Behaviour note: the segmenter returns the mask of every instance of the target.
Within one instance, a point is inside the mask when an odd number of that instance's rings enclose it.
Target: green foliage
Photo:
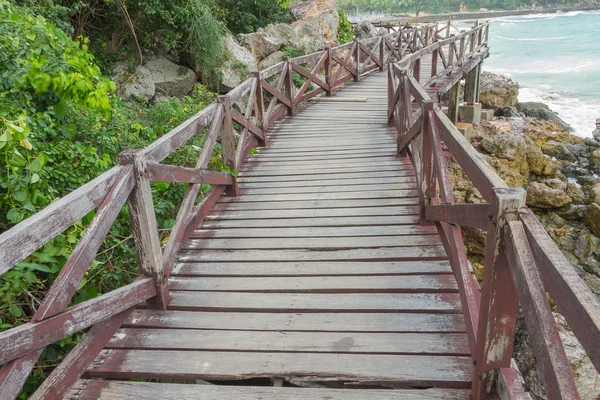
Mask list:
[[[340,44],[344,44],[350,42],[354,40],[354,36],[353,29],[351,24],[344,13],[340,10],[338,10],[339,18],[338,30],[337,39]]]
[[[253,32],[262,27],[264,27],[271,23],[281,22],[286,19],[288,2],[280,0],[218,0],[218,13],[220,18],[226,23],[227,27],[233,34]]]

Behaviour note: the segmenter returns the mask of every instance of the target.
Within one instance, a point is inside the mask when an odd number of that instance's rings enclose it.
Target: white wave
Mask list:
[[[600,105],[600,101],[590,100],[584,100],[572,97],[555,92],[550,92],[548,85],[533,87],[521,87],[519,91],[519,101],[523,102],[528,101],[542,102],[548,105],[554,111],[558,113],[559,117],[571,126],[574,130],[574,134],[583,137],[591,137],[595,127],[595,122]]]
[[[494,19],[496,21],[508,23],[520,23],[533,22],[537,20],[549,20],[554,19],[558,17],[573,17],[582,14],[595,14],[598,12],[594,11],[589,12],[587,11],[574,11],[566,12],[558,11],[555,13],[546,13],[525,15],[502,17]]]
[[[575,37],[575,35],[564,36],[558,37],[538,38],[512,38],[506,37],[499,35],[495,35],[495,37],[507,40],[516,41],[538,41],[559,40],[563,40]]]

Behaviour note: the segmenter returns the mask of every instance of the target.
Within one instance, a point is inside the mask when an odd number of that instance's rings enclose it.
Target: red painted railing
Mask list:
[[[486,55],[487,24],[454,37],[443,39],[412,54],[388,69],[388,120],[398,130],[398,152],[409,154],[416,171],[422,208],[421,221],[425,224],[435,223],[441,235],[458,283],[474,365],[472,399],[483,399],[494,386],[502,399],[529,399],[519,382],[518,372],[511,363],[517,313],[520,304],[544,385],[549,399],[579,399],[568,360],[561,342],[546,293],[551,296],[595,366],[600,369],[600,303],[548,235],[537,218],[525,205],[526,193],[522,188],[509,188],[442,111],[428,93],[442,94],[479,64]],[[483,286],[481,291],[470,270],[461,233],[460,226],[480,228],[487,231]],[[482,204],[455,204],[445,156],[452,155],[488,203]],[[433,59],[431,77],[419,84],[420,62],[425,54],[431,54]],[[437,72],[437,57],[446,56],[443,71]]]

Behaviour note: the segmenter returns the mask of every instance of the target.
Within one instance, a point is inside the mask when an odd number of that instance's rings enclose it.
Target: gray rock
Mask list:
[[[559,188],[553,188],[544,183],[538,182],[531,182],[526,186],[527,194],[527,205],[540,208],[560,208],[569,205],[572,201],[565,191]]]
[[[293,4],[290,8],[291,12],[297,21],[292,24],[295,32],[322,39],[326,46],[333,46],[337,45],[337,37],[339,21],[339,17],[336,0],[309,0],[307,1]]]
[[[585,209],[584,214],[584,220],[586,224],[595,235],[600,236],[600,206],[596,203],[592,203]]]
[[[193,89],[196,80],[196,76],[194,72],[187,68],[176,64],[164,57],[155,57],[147,60],[142,66],[138,66],[134,73],[130,73],[126,64],[122,63],[117,64],[114,69],[112,79],[117,82],[119,95],[125,100],[134,100],[149,101],[158,95],[167,97],[178,96],[180,97],[189,94]]]
[[[569,131],[572,131],[572,127],[565,122],[559,117],[557,113],[551,110],[546,104],[537,102],[524,102],[517,104],[517,109],[525,115],[525,116],[535,118],[552,121],[556,123],[562,128]]]
[[[482,71],[480,83],[480,101],[482,104],[483,108],[492,109],[513,107],[517,106],[519,85],[512,80],[501,75],[498,75]]]
[[[367,21],[361,21],[354,26],[354,34],[356,39],[366,39],[378,36],[379,33],[377,29],[373,26],[371,22]]]
[[[283,38],[268,35],[263,30],[248,34],[240,34],[236,36],[237,42],[249,50],[256,61],[259,62],[273,53],[279,50],[284,46],[285,42]]]
[[[249,77],[251,72],[259,69],[253,56],[248,49],[239,45],[230,34],[223,38],[224,47],[227,53],[227,59],[221,68],[221,79],[220,83],[222,92],[226,92],[236,87]]]
[[[263,59],[258,65],[259,70],[262,70],[270,67],[282,61],[283,61],[286,56],[286,54],[282,51],[278,51]]]
[[[592,132],[594,139],[598,142],[600,142],[600,118],[596,120],[596,129]]]

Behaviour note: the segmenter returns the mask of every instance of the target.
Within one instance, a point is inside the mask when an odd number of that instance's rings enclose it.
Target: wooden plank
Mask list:
[[[320,186],[298,187],[276,188],[243,188],[239,191],[241,195],[257,195],[262,194],[266,195],[301,194],[316,194],[321,193],[324,195],[338,193],[360,193],[380,190],[384,191],[393,190],[402,190],[417,189],[416,182],[407,182],[409,183],[387,184],[367,184],[358,186],[356,185],[340,185]]]
[[[377,148],[365,150],[359,149],[341,149],[335,152],[327,151],[302,152],[298,153],[290,153],[285,155],[285,160],[314,160],[324,158],[329,159],[340,158],[353,158],[350,156],[359,155],[380,156],[384,155],[393,156],[395,153],[388,148],[383,147],[381,148]],[[258,161],[282,158],[282,155],[274,152],[271,155],[268,149],[255,155],[254,159]]]
[[[364,380],[372,382],[393,382],[416,386],[433,386],[459,388],[466,388],[469,384],[471,361],[465,357],[448,356],[390,355],[318,354],[306,354],[302,358],[292,353],[214,352],[145,350],[104,350],[85,374],[89,377],[118,378],[174,379],[196,379],[211,380],[246,379],[255,377],[292,376],[301,379],[324,381],[360,382]]]
[[[371,184],[382,184],[405,183],[414,183],[415,179],[414,176],[401,177],[391,176],[392,177],[359,178],[337,179],[326,179],[317,181],[313,180],[304,181],[260,182],[243,182],[242,189],[251,188],[279,188],[302,187],[313,187],[336,186],[343,184],[349,186],[361,186]]]
[[[427,235],[438,235],[437,231],[434,226],[387,225],[383,226],[347,227],[319,227],[297,228],[273,228],[265,229],[259,228],[239,229],[199,229],[195,231],[191,238],[196,239],[248,238],[292,238],[347,237],[382,236]]]
[[[414,176],[414,171],[407,169],[406,170],[396,171],[355,172],[349,173],[331,173],[324,171],[319,174],[293,175],[279,176],[255,176],[243,175],[238,178],[238,183],[278,182],[312,181],[316,183],[321,180],[340,180],[340,183],[347,179],[383,178],[396,177],[407,177]]]
[[[201,129],[209,125],[217,109],[217,105],[213,103],[172,130],[154,142],[142,151],[147,160],[153,162],[160,162],[177,149],[187,142],[190,138],[199,133]]]
[[[233,177],[229,174],[223,172],[192,168],[187,168],[169,165],[155,164],[150,163],[148,166],[148,174],[151,181],[169,182],[176,183],[214,184],[221,185],[231,185],[233,182]]]
[[[114,316],[108,320],[99,323],[92,327],[82,340],[70,351],[62,361],[50,374],[33,394],[29,398],[32,400],[55,399],[61,399],[70,389],[83,374],[90,363],[94,360],[123,322],[129,315],[133,309],[129,309]]]
[[[396,190],[368,191],[352,191],[327,193],[310,193],[272,194],[248,194],[235,198],[221,198],[219,204],[225,204],[253,202],[274,202],[297,201],[314,200],[312,201],[333,200],[355,200],[378,199],[400,199],[418,196],[416,188],[410,188]]]
[[[289,332],[392,332],[399,333],[420,332],[441,333],[464,332],[464,324],[461,314],[392,313],[261,313],[217,312],[140,310],[136,310],[122,327],[153,328],[167,329],[224,330],[231,330]]]
[[[236,277],[254,277],[258,276],[267,277],[281,277],[286,276],[290,277],[303,276],[339,276],[414,275],[448,274],[452,272],[447,261],[420,261],[400,262],[396,261],[384,262],[374,261],[372,262],[290,262],[268,263],[193,263],[183,262],[176,265],[173,271],[173,275],[182,277],[193,276],[217,277],[221,276]]]
[[[279,352],[300,353],[347,353],[370,354],[416,354],[469,356],[467,337],[462,333],[379,333],[295,332],[211,330],[199,331],[187,329],[172,329],[166,330],[127,328],[118,331],[106,347],[110,349],[138,349],[179,350]]]
[[[535,215],[528,209],[522,209],[520,215],[523,224],[546,290],[557,303],[560,311],[579,340],[596,369],[600,370],[600,347],[596,344],[600,343],[600,300],[592,292],[563,254],[557,247]]]
[[[72,393],[65,399],[70,400],[129,400],[133,398],[138,398],[148,400],[189,400],[193,399],[214,400],[262,400],[266,399],[277,400],[363,400],[367,398],[373,400],[468,400],[468,392],[460,389],[431,389],[377,390],[367,389],[363,390],[329,389],[274,387],[223,386],[211,385],[189,385],[162,383],[119,381],[89,380],[82,380]]]
[[[456,282],[452,275],[431,275],[425,276],[413,275],[391,276],[340,276],[316,277],[204,277],[200,279],[196,277],[174,277],[169,280],[169,290],[186,291],[270,293],[421,293],[453,293],[458,292]]]
[[[206,217],[209,220],[217,219],[222,220],[256,219],[301,218],[341,217],[345,218],[349,217],[366,216],[384,216],[407,215],[413,215],[418,214],[420,208],[416,205],[407,205],[403,206],[377,207],[341,208],[319,208],[297,209],[265,210],[255,210],[229,211],[225,213],[219,211],[215,211],[210,215]],[[314,224],[318,224],[317,220]]]
[[[116,180],[126,167],[117,166],[113,168],[50,205],[46,208],[8,230],[0,235],[0,251],[2,255],[0,259],[0,275],[5,273],[18,263],[83,217],[100,205]]]
[[[62,313],[39,322],[27,323],[0,333],[0,364],[24,356],[106,319],[130,308],[156,295],[152,278],[143,278],[134,283],[82,303],[76,305],[69,308]]]
[[[212,216],[205,220],[202,226],[204,228],[241,228],[245,229],[256,228],[269,228],[280,227],[291,228],[300,227],[304,228],[309,227],[342,227],[365,226],[379,226],[403,224],[410,225],[418,224],[420,220],[417,212],[411,215],[368,216],[345,216],[342,218],[336,217],[300,218],[288,218],[271,219],[267,218],[249,219],[219,219],[218,216]]]
[[[487,229],[490,217],[490,205],[486,203],[480,204],[451,204],[429,205],[425,205],[425,218],[428,220],[445,222],[456,225],[473,227],[485,230]]]
[[[532,346],[545,389],[551,399],[578,399],[579,397],[577,389],[566,353],[558,331],[534,257],[529,245],[523,225],[520,221],[511,221],[505,235],[507,257],[513,279],[519,298]]]
[[[438,246],[442,244],[438,235],[415,235],[406,236],[375,236],[353,237],[307,237],[285,238],[270,238],[266,241],[262,238],[202,239],[191,239],[182,246],[182,250],[254,250],[279,250],[290,249],[313,250],[382,248],[397,247],[417,247]]]
[[[339,294],[251,293],[190,292],[172,291],[172,299],[169,308],[173,310],[268,312],[341,312],[409,312],[432,313],[461,313],[460,297],[455,293],[351,293]]]
[[[403,197],[401,198],[365,199],[313,200],[279,201],[266,201],[227,203],[217,203],[212,210],[236,211],[253,210],[297,210],[308,209],[313,210],[327,208],[355,208],[382,207],[406,205],[418,205],[418,197]]]
[[[206,250],[200,252],[196,250],[183,250],[180,257],[180,261],[195,261],[206,262],[218,261],[222,262],[261,261],[338,261],[342,260],[357,261],[372,261],[433,260],[446,259],[445,249],[440,245],[438,246],[381,248],[369,249],[307,250],[240,250],[233,252],[225,250]]]

